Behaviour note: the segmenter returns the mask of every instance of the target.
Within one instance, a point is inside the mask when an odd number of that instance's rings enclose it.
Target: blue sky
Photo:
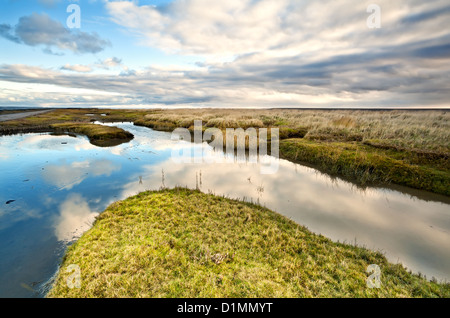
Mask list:
[[[446,27],[450,18],[450,4],[445,0],[418,1],[414,0],[397,1],[383,0],[364,1],[356,0],[230,0],[224,1],[202,0],[162,0],[118,1],[96,0],[1,0],[0,8],[0,106],[103,107],[395,107],[450,107],[450,29]],[[70,4],[78,4],[81,11],[81,29],[69,29],[66,23],[69,14],[65,11]],[[366,21],[373,12],[367,12],[367,7],[375,2],[380,9],[380,28],[369,28]]]
[[[1,63],[14,64],[24,60],[29,65],[57,68],[68,63],[73,64],[91,64],[95,58],[102,60],[115,56],[121,56],[124,63],[133,68],[143,67],[151,63],[165,64],[176,63],[193,63],[188,59],[181,60],[173,56],[168,55],[160,49],[136,45],[137,40],[130,36],[126,29],[110,21],[103,1],[80,0],[80,1],[56,0],[6,0],[5,8],[1,10],[0,17],[1,24],[15,25],[21,17],[30,15],[34,13],[48,15],[52,19],[65,25],[68,17],[67,8],[70,4],[79,4],[81,11],[81,27],[80,31],[89,33],[94,32],[98,33],[101,38],[110,40],[111,45],[106,47],[100,52],[96,54],[75,54],[69,51],[61,51],[62,56],[42,53],[42,46],[32,47],[14,43],[10,43],[4,38],[0,40],[6,48],[0,52]],[[144,5],[162,5],[170,1],[152,0],[150,1],[140,1]]]

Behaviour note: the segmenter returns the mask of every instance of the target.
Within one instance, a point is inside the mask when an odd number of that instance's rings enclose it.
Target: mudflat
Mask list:
[[[13,113],[5,114],[0,114],[0,122],[19,119],[37,115],[49,112],[50,110],[43,110],[39,111],[30,111]]]

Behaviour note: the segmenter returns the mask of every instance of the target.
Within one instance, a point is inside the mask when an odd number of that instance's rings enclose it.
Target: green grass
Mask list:
[[[113,204],[101,214],[93,227],[68,249],[53,287],[47,296],[52,297],[283,297],[450,297],[450,285],[431,282],[410,273],[401,266],[389,263],[382,254],[359,247],[333,242],[322,236],[313,234],[305,228],[274,212],[260,206],[180,188],[169,190],[146,192]],[[371,264],[378,264],[381,269],[381,288],[368,288],[366,268]],[[72,272],[65,272],[70,264],[79,265],[81,274],[81,288],[69,289],[66,283]]]
[[[320,142],[301,139],[289,139],[280,141],[280,156],[289,160],[309,163],[319,168],[323,171],[351,179],[361,184],[385,184],[394,183],[450,196],[450,171],[448,167],[449,162],[444,157],[429,153],[418,153],[406,150],[402,151],[391,149],[387,150],[376,148],[359,143],[339,142]]]

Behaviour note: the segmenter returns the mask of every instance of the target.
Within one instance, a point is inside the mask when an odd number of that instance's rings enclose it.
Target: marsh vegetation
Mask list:
[[[422,277],[409,273],[402,265],[389,263],[381,253],[346,244],[336,243],[320,235],[313,234],[305,228],[282,216],[258,205],[180,188],[143,193],[113,204],[100,215],[92,229],[83,235],[67,252],[53,288],[47,297],[197,297],[450,297],[450,285],[427,281]],[[382,272],[381,280],[382,288],[368,288],[366,268],[371,264],[378,264]],[[66,283],[73,273],[66,270],[70,264],[79,264],[81,276],[81,288],[69,288]]]
[[[278,128],[280,140],[280,156],[289,160],[311,165],[329,173],[349,179],[361,185],[385,185],[394,183],[450,196],[450,113],[445,110],[387,110],[383,111],[355,110],[267,110],[215,109],[138,110],[111,110],[89,109],[89,115],[85,109],[59,109],[48,113],[22,119],[0,123],[0,134],[35,131],[64,131],[86,134],[94,144],[101,145],[110,142],[123,142],[132,138],[126,131],[112,127],[99,126],[92,123],[96,121],[107,122],[132,122],[136,125],[148,127],[157,130],[172,131],[176,128],[186,128],[194,132],[194,120],[202,120],[204,130],[212,126],[223,130],[227,128]]]

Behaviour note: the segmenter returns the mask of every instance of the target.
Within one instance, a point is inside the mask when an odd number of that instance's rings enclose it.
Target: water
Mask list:
[[[281,160],[277,174],[261,175],[259,163],[240,162],[235,158],[219,164],[174,163],[171,157],[173,148],[182,151],[192,147],[205,150],[209,146],[172,141],[170,133],[155,131],[125,123],[115,125],[132,132],[136,137],[131,142],[114,147],[102,148],[91,145],[85,137],[55,136],[48,134],[31,134],[0,137],[0,297],[42,297],[50,285],[46,284],[56,272],[66,247],[75,241],[92,223],[97,215],[113,202],[148,189],[159,189],[163,184],[167,187],[184,186],[234,198],[257,202],[284,215],[316,232],[338,241],[361,245],[381,251],[394,263],[401,262],[410,269],[441,280],[450,280],[450,212],[448,198],[419,191],[408,190],[403,188],[391,189],[370,188],[363,191],[348,182],[332,178],[311,168]],[[221,152],[209,155],[213,157],[225,157]]]

